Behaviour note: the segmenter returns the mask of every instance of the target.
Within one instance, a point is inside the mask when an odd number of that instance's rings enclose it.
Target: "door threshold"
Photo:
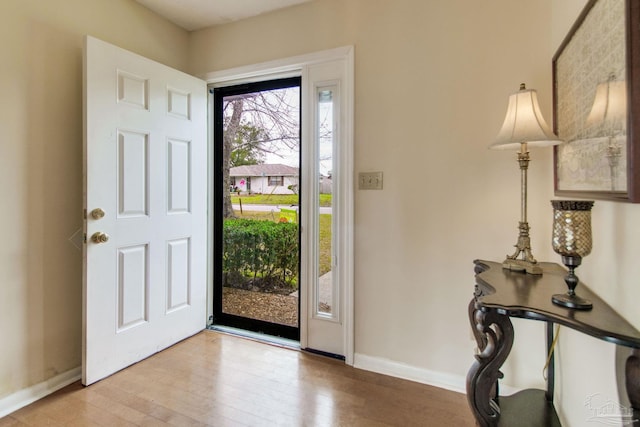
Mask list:
[[[241,337],[264,343],[295,350],[300,350],[300,342],[286,338],[241,329],[222,325],[210,325],[207,329]]]

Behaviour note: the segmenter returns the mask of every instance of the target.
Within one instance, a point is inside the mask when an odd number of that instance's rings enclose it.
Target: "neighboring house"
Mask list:
[[[319,190],[320,194],[332,194],[332,178],[331,176],[327,176],[321,175],[319,179]]]
[[[257,165],[245,165],[230,168],[231,191],[237,191],[250,193],[273,194],[290,194],[297,191],[299,183],[299,168],[281,164],[259,164]]]

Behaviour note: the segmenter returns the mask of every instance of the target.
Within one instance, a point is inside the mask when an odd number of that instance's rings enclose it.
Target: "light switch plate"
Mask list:
[[[362,190],[382,190],[383,186],[383,172],[360,172],[358,175],[358,188]]]

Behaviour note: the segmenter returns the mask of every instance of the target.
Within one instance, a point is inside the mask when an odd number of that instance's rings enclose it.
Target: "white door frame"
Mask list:
[[[208,73],[198,76],[212,86],[223,86],[296,76],[302,76],[302,86],[301,90],[305,91],[305,79],[306,69],[313,65],[338,60],[345,60],[347,70],[342,94],[345,98],[346,111],[341,117],[346,132],[342,135],[339,154],[344,165],[340,186],[341,202],[338,208],[341,212],[334,212],[341,221],[340,226],[344,231],[340,242],[335,242],[341,248],[340,270],[340,282],[343,289],[343,310],[345,363],[353,366],[354,352],[354,268],[353,242],[354,208],[353,204],[354,196],[353,114],[354,106],[354,46],[346,46],[333,49],[236,68]],[[212,217],[213,207],[212,192],[209,190],[208,257],[208,302],[213,295],[213,226]],[[309,292],[301,292],[300,311],[300,344],[303,349],[307,347],[308,334],[307,321],[309,317]],[[213,161],[213,150],[209,150],[209,183],[212,183]],[[312,114],[309,108],[303,108],[302,123],[311,123],[311,118],[307,115]],[[209,102],[209,124],[212,124],[213,106],[211,96]],[[209,125],[208,138],[210,147],[213,143],[213,131]],[[309,132],[303,132],[302,146],[306,145],[304,139],[309,137]],[[212,306],[208,304],[208,318],[212,317]],[[303,91],[303,103],[305,98]]]

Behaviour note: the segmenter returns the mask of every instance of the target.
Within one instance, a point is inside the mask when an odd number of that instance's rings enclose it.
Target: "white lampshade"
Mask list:
[[[557,145],[562,142],[549,128],[542,115],[538,103],[536,90],[526,89],[524,84],[521,84],[519,91],[510,95],[506,116],[502,127],[497,136],[495,142],[488,148],[504,150],[513,149],[520,149],[522,143],[527,143],[528,146],[548,146]]]
[[[620,81],[616,81],[614,76],[611,76],[608,81],[598,84],[592,108],[587,118],[585,123],[588,127],[595,126],[602,126],[601,134],[605,134],[608,130],[614,132],[620,130],[625,130],[627,114],[626,83],[624,80]]]

